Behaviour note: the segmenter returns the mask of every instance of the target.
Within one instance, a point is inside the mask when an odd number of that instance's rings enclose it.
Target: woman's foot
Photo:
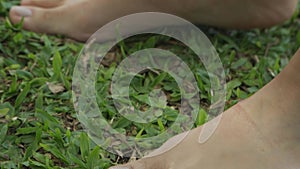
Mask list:
[[[223,113],[222,119],[218,127],[213,135],[207,142],[200,144],[198,140],[202,128],[200,127],[193,130],[189,133],[183,141],[170,150],[159,155],[142,159],[127,165],[117,167],[112,169],[198,169],[200,168],[207,169],[293,169],[300,168],[300,121],[300,78],[299,74],[300,70],[300,48],[287,67],[283,70],[279,76],[251,97],[239,103]],[[163,149],[167,149],[174,140],[164,144]]]
[[[265,0],[256,0],[252,1],[242,0],[228,0],[225,4],[223,0],[190,0],[186,1],[178,0],[166,0],[162,1],[156,0],[152,1],[146,0],[132,0],[128,2],[112,0],[21,0],[21,6],[12,7],[10,14],[10,18],[13,23],[19,23],[24,16],[24,28],[31,31],[54,34],[63,34],[77,40],[83,41],[89,38],[90,35],[107,23],[113,20],[126,15],[134,13],[151,11],[171,13],[197,23],[222,27],[239,28],[266,27],[280,23],[287,19],[292,15],[297,3],[297,0],[284,1],[280,0],[271,1]]]

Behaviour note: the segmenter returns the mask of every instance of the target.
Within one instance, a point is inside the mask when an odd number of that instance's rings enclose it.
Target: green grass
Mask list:
[[[0,120],[0,167],[5,169],[16,168],[106,168],[117,163],[125,163],[128,159],[107,152],[93,143],[85,133],[76,116],[72,101],[71,83],[74,64],[83,44],[77,43],[66,38],[33,33],[22,30],[19,25],[12,26],[6,17],[10,6],[19,2],[17,1],[0,0]],[[290,58],[300,45],[300,20],[297,12],[292,19],[281,25],[269,29],[244,31],[233,30],[229,31],[210,28],[203,28],[203,30],[213,43],[220,56],[226,72],[227,88],[227,95],[226,108],[253,94],[276,76],[288,62]],[[206,113],[210,97],[209,91],[210,87],[207,82],[207,76],[201,64],[194,61],[194,54],[183,45],[167,37],[145,35],[131,38],[115,47],[111,52],[112,59],[107,58],[107,60],[98,73],[97,88],[97,101],[105,117],[112,122],[112,126],[122,133],[137,137],[147,137],[161,133],[173,123],[178,114],[176,108],[180,102],[180,93],[174,79],[168,75],[156,70],[144,72],[133,80],[131,84],[131,101],[137,108],[142,110],[147,109],[148,101],[145,96],[154,88],[162,88],[168,96],[168,105],[158,120],[147,125],[143,125],[129,121],[118,114],[109,95],[109,88],[111,77],[117,63],[127,55],[141,49],[152,47],[157,47],[169,50],[183,57],[195,73],[198,80],[203,102],[195,126],[203,124],[208,118]]]

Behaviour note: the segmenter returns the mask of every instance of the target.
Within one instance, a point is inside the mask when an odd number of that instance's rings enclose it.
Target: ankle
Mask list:
[[[271,82],[258,92],[249,98],[245,101],[238,103],[238,106],[243,109],[244,114],[246,114],[251,121],[264,138],[265,138],[271,143],[279,147],[281,144],[287,143],[287,139],[289,141],[288,143],[292,142],[296,140],[300,141],[300,122],[299,124],[300,116],[299,112],[300,106],[297,100],[300,100],[300,94],[294,94],[300,90],[298,85],[296,89],[289,84],[283,84],[282,80],[279,77]],[[294,90],[299,90],[295,93]]]
[[[287,1],[277,0],[272,1],[262,0],[256,0],[254,3],[254,8],[256,8],[257,9],[252,12],[262,13],[257,15],[256,15],[259,19],[257,20],[258,24],[263,25],[265,26],[263,27],[268,27],[280,24],[291,18],[295,11],[297,6],[298,1],[296,0],[291,0]]]

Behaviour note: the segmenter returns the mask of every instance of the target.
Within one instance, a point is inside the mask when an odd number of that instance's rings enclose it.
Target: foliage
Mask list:
[[[6,17],[10,7],[19,1],[0,0],[0,60],[0,166],[5,169],[14,168],[106,168],[115,163],[121,163],[127,160],[105,151],[91,141],[78,122],[72,101],[71,82],[74,63],[83,45],[65,38],[33,33],[20,29],[21,25],[12,25]],[[203,28],[203,30],[213,43],[220,56],[226,72],[227,86],[227,96],[226,109],[239,101],[248,97],[257,91],[276,76],[288,62],[290,58],[300,45],[300,21],[297,12],[292,19],[281,25],[267,29],[243,31],[233,30],[229,31],[212,28]],[[205,100],[201,104],[202,108],[196,121],[195,126],[203,124],[208,118],[206,113],[210,97],[209,91],[210,87],[207,82],[207,76],[201,63],[194,61],[194,54],[184,46],[167,37],[145,35],[131,38],[115,47],[111,52],[115,59],[110,61],[109,65],[103,65],[98,74],[97,89],[97,97],[99,105],[108,120],[114,119],[112,123],[113,127],[132,136],[138,137],[155,135],[163,131],[170,126],[178,114],[176,107],[180,101],[180,94],[175,81],[168,75],[155,70],[142,73],[133,80],[130,87],[131,91],[130,95],[133,103],[140,109],[146,109],[149,102],[146,96],[154,87],[162,87],[167,94],[169,104],[158,120],[150,124],[142,125],[133,123],[118,114],[109,95],[109,87],[112,74],[116,67],[116,63],[126,55],[143,48],[156,47],[167,49],[183,57],[189,64],[198,80],[201,96]]]

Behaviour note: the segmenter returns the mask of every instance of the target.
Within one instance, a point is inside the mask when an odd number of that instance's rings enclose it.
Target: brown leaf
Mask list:
[[[64,91],[65,89],[65,88],[63,84],[59,83],[56,84],[47,82],[48,83],[46,83],[50,91],[54,94],[56,94]]]

